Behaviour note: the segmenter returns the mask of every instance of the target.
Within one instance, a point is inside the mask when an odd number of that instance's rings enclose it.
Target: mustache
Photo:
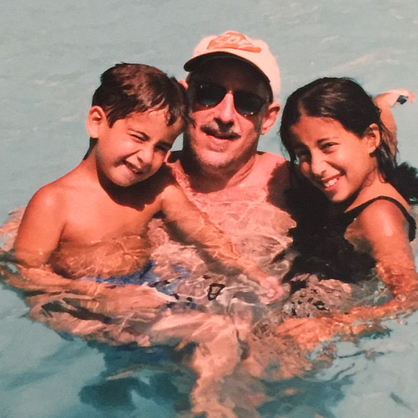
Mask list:
[[[234,126],[230,127],[223,127],[219,124],[215,122],[213,122],[202,125],[200,129],[205,133],[212,136],[222,139],[236,139],[240,137],[240,133],[236,130]]]

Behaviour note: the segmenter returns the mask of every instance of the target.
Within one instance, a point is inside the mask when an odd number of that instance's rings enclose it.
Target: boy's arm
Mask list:
[[[63,200],[59,198],[60,194],[56,190],[55,186],[47,185],[37,191],[30,201],[23,216],[16,238],[14,245],[14,255],[18,262],[30,267],[39,267],[45,264],[48,260],[52,252],[57,248],[65,222],[64,216],[65,204]]]
[[[274,299],[281,297],[284,292],[282,287],[278,284],[278,280],[262,271],[254,261],[244,257],[237,252],[232,242],[227,237],[225,233],[211,222],[206,214],[202,212],[191,202],[188,199],[178,184],[171,184],[165,188],[162,198],[162,209],[166,216],[168,222],[173,222],[178,226],[185,236],[202,245],[211,257],[221,262],[227,267],[241,271],[252,279],[257,281],[264,287],[269,289],[268,296]]]

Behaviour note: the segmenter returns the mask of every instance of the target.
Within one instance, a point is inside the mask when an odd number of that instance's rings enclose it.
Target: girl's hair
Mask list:
[[[302,115],[317,117],[325,117],[337,120],[345,129],[362,138],[371,124],[377,124],[381,137],[380,144],[374,152],[377,162],[379,171],[385,180],[390,182],[393,177],[394,170],[396,166],[395,156],[391,153],[389,146],[391,134],[381,121],[379,108],[374,104],[372,99],[359,84],[348,78],[320,78],[300,88],[290,95],[283,110],[280,132],[281,140],[289,155],[293,175],[297,158],[293,149],[291,129],[300,119]]]

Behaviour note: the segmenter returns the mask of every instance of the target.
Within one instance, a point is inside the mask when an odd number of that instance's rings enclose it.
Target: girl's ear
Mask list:
[[[99,132],[101,124],[104,123],[108,124],[107,118],[105,113],[100,106],[92,106],[89,111],[87,118],[86,125],[87,131],[90,137],[97,139],[99,136]]]
[[[364,137],[367,141],[367,142],[369,149],[369,153],[371,154],[377,149],[380,144],[381,140],[381,136],[379,128],[377,124],[373,123],[368,127],[364,136]]]

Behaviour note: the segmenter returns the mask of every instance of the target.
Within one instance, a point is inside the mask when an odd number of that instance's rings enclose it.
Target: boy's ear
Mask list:
[[[100,106],[92,106],[89,111],[87,118],[86,125],[87,131],[91,139],[92,138],[98,138],[99,134],[100,127],[102,123],[108,123],[105,112],[103,110]]]
[[[369,149],[369,153],[371,154],[377,149],[380,144],[381,140],[381,136],[379,128],[377,124],[373,123],[367,129],[365,135],[365,137],[367,141]]]

